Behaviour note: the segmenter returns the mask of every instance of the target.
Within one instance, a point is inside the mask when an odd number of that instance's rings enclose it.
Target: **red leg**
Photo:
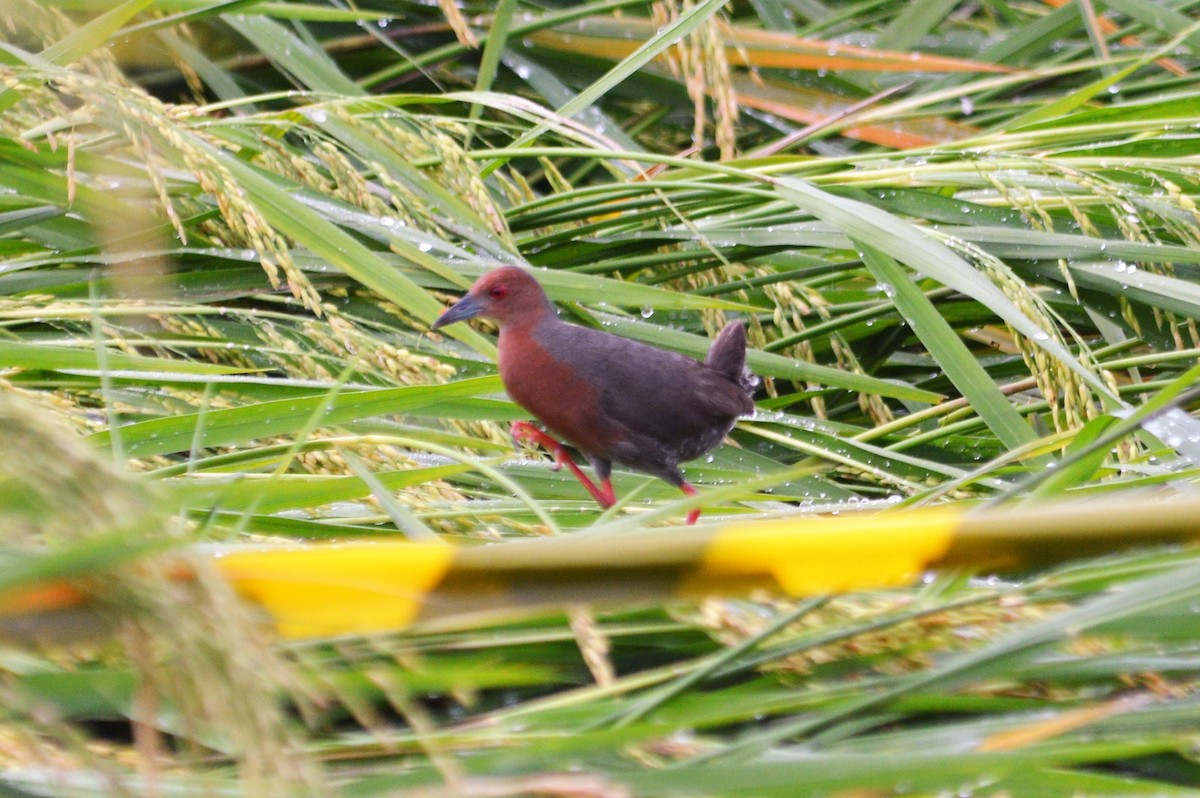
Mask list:
[[[602,480],[602,488],[597,488],[593,481],[581,470],[561,443],[528,422],[518,421],[513,423],[511,430],[514,440],[521,442],[530,442],[540,445],[554,456],[556,470],[564,465],[573,473],[582,485],[603,508],[607,509],[615,504],[615,495],[609,479]]]
[[[701,508],[695,508],[688,513],[685,524],[690,525],[695,524],[701,513]],[[689,496],[697,495],[696,489],[685,481],[680,487],[683,493]]]
[[[600,501],[601,505],[607,508],[612,506],[616,501],[615,492],[609,477],[606,477],[601,481],[600,490],[603,495],[604,499]]]

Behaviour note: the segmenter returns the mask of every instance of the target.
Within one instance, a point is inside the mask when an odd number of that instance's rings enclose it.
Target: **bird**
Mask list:
[[[460,300],[444,311],[430,329],[478,317],[490,319],[499,326],[498,370],[509,397],[543,424],[549,433],[523,420],[512,424],[513,441],[538,443],[555,456],[556,469],[565,465],[603,509],[616,504],[610,475],[614,463],[663,479],[689,495],[696,495],[678,465],[706,454],[723,441],[738,417],[753,413],[756,378],[745,368],[746,336],[742,323],[730,323],[719,332],[703,362],[600,330],[567,323],[562,320],[540,284],[527,268],[504,266],[484,273]],[[562,443],[552,433],[586,456],[600,486],[581,470]],[[701,511],[697,508],[689,513],[685,522],[694,525]]]

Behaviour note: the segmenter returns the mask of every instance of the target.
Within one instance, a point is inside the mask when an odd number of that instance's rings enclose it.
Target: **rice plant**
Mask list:
[[[648,583],[641,600],[445,622],[381,634],[284,641],[218,577],[211,552],[364,539],[476,547],[551,536],[620,551],[619,536],[652,528],[671,541],[688,509],[703,504],[706,525],[888,514],[1102,502],[1132,533],[1156,531],[1155,507],[1189,496],[1200,464],[1196,393],[1200,251],[1196,5],[1146,0],[932,3],[669,0],[565,4],[163,0],[5,0],[0,127],[0,416],[8,452],[0,467],[4,573],[0,578],[4,789],[14,795],[178,794],[481,795],[1186,795],[1195,788],[1198,562],[1193,549],[1159,546],[1095,556],[1084,546],[1010,573],[937,570],[916,585],[790,600],[767,594],[678,599]],[[508,263],[531,267],[567,320],[698,357],[727,320],[747,323],[758,407],[711,456],[686,465],[697,499],[628,469],[613,474],[619,505],[605,512],[542,452],[514,449],[507,426],[527,416],[502,393],[490,327],[428,327],[481,273]]]

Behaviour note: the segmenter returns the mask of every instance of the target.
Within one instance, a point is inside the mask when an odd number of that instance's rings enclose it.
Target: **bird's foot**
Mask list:
[[[615,505],[616,501],[615,492],[610,478],[606,477],[601,481],[600,490],[601,495],[596,497],[601,506],[606,509]]]
[[[561,442],[529,423],[517,420],[511,427],[511,433],[515,443],[527,442],[539,445],[551,453],[555,459],[554,470],[559,470],[565,465],[603,509],[607,509],[615,505],[615,495],[610,480],[606,478],[600,488],[580,469]]]
[[[688,526],[696,523],[701,513],[701,508],[695,508],[688,513],[685,522]],[[685,481],[680,487],[682,492],[689,496],[697,495],[696,489]]]
[[[564,446],[558,441],[533,425],[523,421],[515,421],[511,427],[511,434],[515,447],[523,443],[530,443],[536,446],[540,446],[552,454],[555,459],[552,469],[559,472],[566,461],[571,459]]]

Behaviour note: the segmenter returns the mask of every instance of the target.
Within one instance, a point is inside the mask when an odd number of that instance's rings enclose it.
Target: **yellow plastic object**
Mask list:
[[[414,621],[429,593],[438,586],[453,563],[454,547],[434,544],[357,542],[347,544],[289,549],[265,548],[220,555],[214,564],[241,596],[267,610],[283,637],[299,638],[386,632],[404,628]]]
[[[770,574],[785,593],[793,596],[826,594],[864,588],[878,588],[912,583],[947,551],[962,520],[961,512],[937,509],[885,515],[856,514],[845,518],[789,520],[735,524],[722,528],[706,547],[699,568],[687,581],[685,588],[689,593],[701,592],[713,586]]]

